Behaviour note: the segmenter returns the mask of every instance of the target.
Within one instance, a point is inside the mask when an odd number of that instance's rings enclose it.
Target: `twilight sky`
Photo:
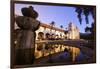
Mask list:
[[[77,13],[75,12],[75,8],[74,7],[60,6],[55,6],[47,5],[49,6],[45,5],[41,5],[27,4],[15,4],[15,14],[20,15],[22,15],[21,10],[21,8],[31,6],[33,6],[36,11],[37,11],[39,15],[40,16],[36,19],[43,23],[48,24],[50,24],[53,20],[55,23],[55,27],[61,28],[60,27],[60,25],[63,25],[64,28],[62,29],[64,29],[69,26],[67,25],[71,22],[77,26],[79,28],[80,32],[84,33],[85,32],[84,29],[86,26],[92,27],[91,26],[92,21],[93,22],[92,16],[90,14],[89,17],[89,23],[90,24],[86,25],[85,19],[83,14],[82,17],[83,19],[82,22],[81,26],[77,17]]]

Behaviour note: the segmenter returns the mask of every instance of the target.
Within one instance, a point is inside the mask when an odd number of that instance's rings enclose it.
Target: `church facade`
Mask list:
[[[69,23],[68,27],[68,31],[67,36],[68,34],[67,38],[70,39],[80,39],[80,35],[78,27],[73,24],[74,23]]]

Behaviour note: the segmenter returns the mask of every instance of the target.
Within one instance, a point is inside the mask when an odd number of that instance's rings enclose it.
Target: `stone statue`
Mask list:
[[[38,17],[38,13],[36,12],[32,6],[28,6],[30,7],[28,8],[25,7],[21,9],[23,15],[29,17],[36,19]]]
[[[20,16],[16,17],[16,23],[20,29],[18,34],[17,35],[17,40],[15,41],[17,41],[15,50],[16,50],[15,54],[16,54],[15,58],[16,56],[15,63],[17,65],[23,65],[28,64],[26,65],[31,64],[33,64],[35,59],[34,52],[35,54],[35,41],[36,35],[35,31],[39,28],[40,24],[41,23],[37,20],[35,19],[38,17],[38,13],[34,10],[32,6],[27,7],[29,8],[25,7],[21,9],[23,16]]]

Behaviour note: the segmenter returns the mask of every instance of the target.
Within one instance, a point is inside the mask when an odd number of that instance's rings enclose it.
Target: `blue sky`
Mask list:
[[[84,28],[87,26],[92,27],[91,26],[91,24],[93,21],[92,17],[93,16],[89,15],[89,23],[90,24],[86,25],[85,19],[83,14],[82,17],[83,19],[82,22],[81,26],[77,17],[77,13],[75,12],[75,8],[73,7],[59,6],[53,6],[47,5],[49,6],[45,5],[41,5],[27,4],[15,4],[15,14],[20,15],[22,15],[21,10],[21,8],[31,6],[33,6],[35,10],[39,13],[39,17],[36,19],[43,23],[48,24],[50,24],[53,20],[55,23],[55,27],[61,28],[60,27],[60,25],[63,25],[64,28],[62,29],[64,29],[69,26],[68,25],[71,21],[73,23],[79,28],[80,32],[84,33]]]

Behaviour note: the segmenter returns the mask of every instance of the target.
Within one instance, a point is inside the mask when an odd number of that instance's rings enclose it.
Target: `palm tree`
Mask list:
[[[85,32],[90,32],[90,27],[87,26],[85,29]]]
[[[51,28],[50,33],[55,25],[55,22],[53,20],[50,24]]]
[[[85,29],[85,32],[90,32],[92,35],[94,32],[94,23],[92,23],[90,28],[89,26],[88,28],[88,25]]]
[[[60,28],[63,29],[63,25],[60,25]],[[62,37],[62,34],[59,35]]]
[[[60,25],[61,30],[63,27],[63,25]]]
[[[75,12],[79,13],[78,14],[77,16],[79,20],[79,21],[81,25],[82,20],[81,13],[82,15],[82,10],[79,6],[78,8],[76,8]]]
[[[67,26],[66,28],[65,28],[67,32],[68,30]]]
[[[89,17],[88,19],[89,14],[91,14],[93,19],[94,19],[94,24],[93,22],[91,27],[87,27],[85,28],[85,32],[90,32],[91,34],[91,36],[94,36],[95,31],[94,30],[95,17],[95,8],[93,7],[76,7],[75,13],[76,11],[78,15],[77,16],[79,20],[79,21],[81,25],[82,19],[82,15],[81,17],[82,14],[86,16],[85,17],[86,24],[89,24]],[[92,39],[93,38],[95,37],[92,37]]]
[[[90,12],[89,8],[82,8],[84,9],[83,12],[85,16],[86,24],[89,24],[88,17]]]
[[[84,14],[85,15],[85,19],[87,25],[89,22],[88,18],[89,14],[91,14],[94,20],[94,15],[95,15],[94,11],[95,13],[94,9],[95,11],[94,7],[76,7],[75,13],[76,11],[78,15],[77,16],[79,20],[79,21],[81,25],[82,19],[81,15]]]

